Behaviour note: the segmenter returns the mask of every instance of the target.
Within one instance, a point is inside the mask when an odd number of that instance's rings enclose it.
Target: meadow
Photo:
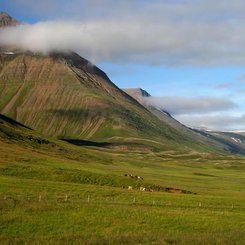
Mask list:
[[[219,155],[165,151],[159,152],[152,152],[128,151],[104,147],[84,146],[74,146],[65,142],[57,142],[50,144],[43,144],[38,147],[35,142],[10,143],[6,140],[0,143],[1,156],[0,163],[0,236],[1,244],[245,244],[245,159],[241,157],[228,155]],[[166,187],[178,188],[191,194],[166,192]],[[130,173],[141,176],[143,180],[132,179],[124,175]],[[138,190],[141,185],[155,190],[151,192],[147,191],[143,192]],[[127,190],[128,185],[133,186],[133,190]]]

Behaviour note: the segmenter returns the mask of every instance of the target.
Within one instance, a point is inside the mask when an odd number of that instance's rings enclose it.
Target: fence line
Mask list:
[[[105,197],[101,197],[89,195],[85,196],[70,196],[67,194],[57,196],[55,195],[51,196],[47,196],[39,194],[35,195],[25,196],[20,195],[14,197],[5,195],[5,196],[0,197],[0,205],[2,201],[7,201],[15,205],[19,203],[26,202],[32,203],[30,202],[47,203],[52,202],[61,203],[90,204],[97,205],[101,204],[128,205],[143,205],[159,207],[165,207],[188,208],[195,208],[206,209],[210,208],[217,209],[227,209],[231,210],[236,209],[245,209],[245,206],[235,205],[233,203],[229,205],[211,204],[198,201],[192,201],[191,203],[181,204],[177,201],[175,204],[173,201],[170,201],[153,198],[152,199],[148,198],[145,200],[142,199],[142,197],[132,197],[125,198]]]

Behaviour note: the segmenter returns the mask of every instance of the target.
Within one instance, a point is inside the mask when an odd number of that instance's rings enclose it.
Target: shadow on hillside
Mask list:
[[[14,126],[19,126],[32,130],[32,129],[22,124],[21,123],[14,120],[13,119],[1,114],[0,115],[0,120],[2,120]]]
[[[78,146],[89,146],[102,147],[106,147],[111,145],[111,143],[105,142],[96,142],[84,140],[76,139],[68,139],[62,138],[61,140],[65,141],[71,144]]]

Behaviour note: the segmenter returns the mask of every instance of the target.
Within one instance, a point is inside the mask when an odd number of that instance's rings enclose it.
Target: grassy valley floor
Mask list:
[[[243,244],[245,239],[245,159],[240,157],[193,154],[174,152],[130,152],[98,147],[74,146],[67,143],[58,142],[37,147],[28,143],[19,144],[1,141],[0,146],[0,236],[1,244]],[[193,194],[167,193],[165,187],[175,188],[188,191]],[[154,192],[139,192],[139,186],[154,189]],[[140,175],[144,180],[132,179],[124,174]],[[131,191],[127,189],[129,185],[133,187]]]

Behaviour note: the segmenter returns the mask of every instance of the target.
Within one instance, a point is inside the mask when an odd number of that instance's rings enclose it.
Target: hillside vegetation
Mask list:
[[[155,150],[166,149],[173,150],[188,151],[192,148],[201,151],[223,150],[224,146],[211,146],[202,142],[194,142],[192,138],[162,121],[131,97],[114,85],[109,79],[106,74],[81,57],[74,53],[70,53],[60,54],[56,53],[46,56],[30,53],[20,53],[9,55],[2,53],[0,56],[0,112],[48,136],[52,137],[76,140],[88,140],[104,142],[112,142],[117,144],[126,146],[131,145],[136,148]]]
[[[0,116],[0,211],[0,238],[2,244],[65,244],[69,243],[76,244],[201,244],[242,244],[245,237],[245,223],[244,219],[245,209],[245,177],[244,172],[245,168],[244,159],[232,156],[225,156],[205,154],[181,154],[176,151],[146,152],[132,150],[127,152],[105,146],[93,146],[92,142],[85,141],[83,145],[77,146],[64,142],[47,138],[24,126],[8,118]],[[140,180],[130,178],[124,174],[132,174],[144,178]],[[138,190],[141,186],[146,188],[145,193]],[[128,190],[127,186],[132,186],[133,190]],[[148,191],[153,188],[153,192]]]

